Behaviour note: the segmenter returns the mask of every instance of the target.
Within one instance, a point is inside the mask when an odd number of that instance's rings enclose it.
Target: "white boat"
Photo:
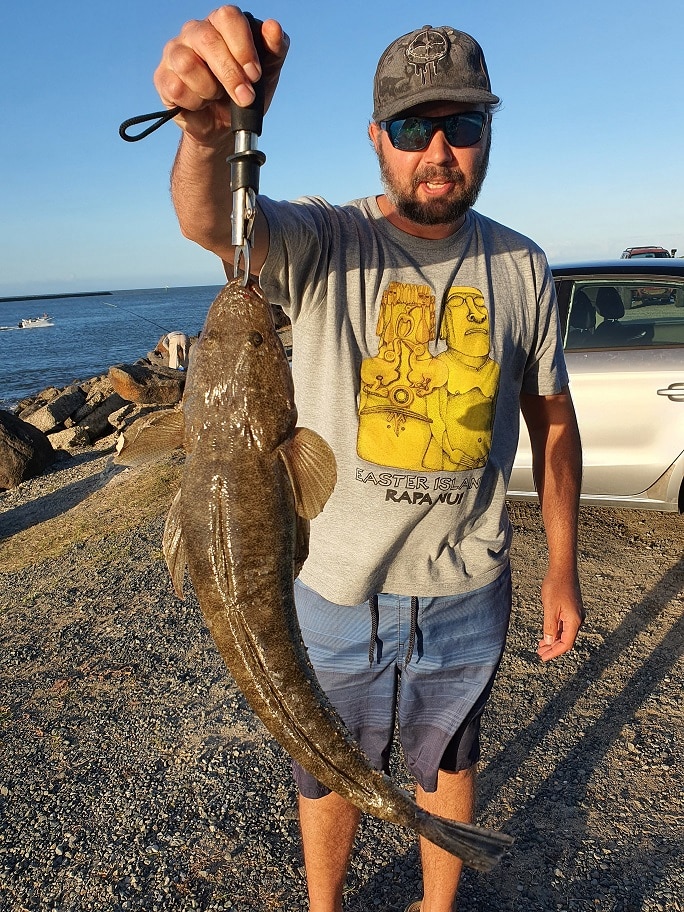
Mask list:
[[[45,313],[39,317],[25,318],[19,321],[18,328],[22,329],[31,328],[37,328],[50,326],[54,326],[54,324],[49,316]]]

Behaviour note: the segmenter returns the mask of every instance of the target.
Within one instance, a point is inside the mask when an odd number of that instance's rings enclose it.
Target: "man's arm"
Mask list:
[[[577,569],[577,533],[582,464],[580,439],[572,400],[567,386],[559,395],[541,396],[522,393],[520,398],[521,408],[529,433],[532,446],[534,479],[539,496],[549,551],[549,563],[541,593],[544,612],[543,637],[539,644],[538,653],[544,662],[571,650],[584,617],[584,613]]]
[[[226,159],[233,151],[232,133],[228,133],[228,141],[222,149],[215,149],[197,143],[186,132],[181,139],[171,174],[171,193],[181,231],[185,237],[197,243],[223,259],[227,275],[232,277],[234,251],[231,234],[232,195],[230,181],[230,166]],[[253,231],[250,269],[253,274],[258,274],[267,256],[269,244],[268,223],[258,207]]]
[[[230,100],[245,107],[254,99],[253,83],[264,78],[265,111],[271,102],[289,45],[289,40],[276,20],[267,20],[262,27],[264,59],[260,61],[255,48],[249,22],[236,6],[224,6],[212,12],[206,20],[186,22],[178,36],[167,43],[154,77],[155,85],[166,107],[180,106],[184,112],[175,118],[183,134],[172,172],[171,191],[181,230],[185,236],[215,253],[232,267],[230,167],[225,158],[233,152],[233,137],[230,131]],[[251,262],[253,272],[259,272],[268,251],[268,233],[265,218],[257,216]]]

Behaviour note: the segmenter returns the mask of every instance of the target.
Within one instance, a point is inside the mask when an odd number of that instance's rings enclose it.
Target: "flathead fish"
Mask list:
[[[169,512],[164,533],[164,551],[177,595],[182,598],[185,565],[209,630],[233,678],[262,722],[288,753],[321,782],[365,812],[412,829],[478,870],[490,870],[513,840],[505,834],[430,815],[388,777],[374,768],[347,730],[320,687],[302,641],[295,606],[292,583],[307,556],[309,523],[324,507],[336,481],[335,459],[328,445],[314,431],[298,427],[290,367],[274,324],[271,306],[257,286],[234,280],[227,284],[210,307],[202,333],[192,352],[182,410],[143,421],[142,428],[130,432],[117,461],[136,464],[150,448],[150,436],[165,438],[163,449],[172,450],[184,425],[186,459],[180,489]]]

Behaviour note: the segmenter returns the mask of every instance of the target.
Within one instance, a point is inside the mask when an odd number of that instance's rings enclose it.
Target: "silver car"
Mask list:
[[[632,259],[552,268],[557,289],[570,382],[582,440],[584,467],[581,499],[582,504],[684,512],[684,259]],[[509,487],[509,498],[528,500],[536,497],[532,477],[530,440],[522,421],[520,439]]]

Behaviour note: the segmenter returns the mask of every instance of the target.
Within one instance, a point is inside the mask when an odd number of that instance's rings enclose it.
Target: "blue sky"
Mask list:
[[[437,0],[423,5],[397,0],[347,0],[333,4],[318,0],[256,0],[247,8],[260,18],[278,18],[291,36],[291,51],[259,145],[268,157],[261,175],[261,191],[278,199],[318,193],[335,203],[380,191],[376,162],[365,133],[372,106],[372,78],[379,54],[393,38],[425,24],[451,25],[472,33],[484,47],[494,91],[504,100],[495,121],[491,168],[477,209],[535,238],[553,262],[618,256],[625,246],[656,244],[684,251],[683,115],[684,66],[681,0],[660,0],[656,5],[628,0],[576,0],[573,4],[533,0]],[[139,144],[126,144],[117,136],[120,121],[161,107],[151,80],[163,46],[189,18],[203,18],[214,6],[201,0],[140,0],[47,2],[26,0],[3,9],[0,49],[4,75],[0,153],[0,295],[219,283],[224,279],[218,260],[180,236],[168,194],[168,176],[179,133],[171,123]]]

